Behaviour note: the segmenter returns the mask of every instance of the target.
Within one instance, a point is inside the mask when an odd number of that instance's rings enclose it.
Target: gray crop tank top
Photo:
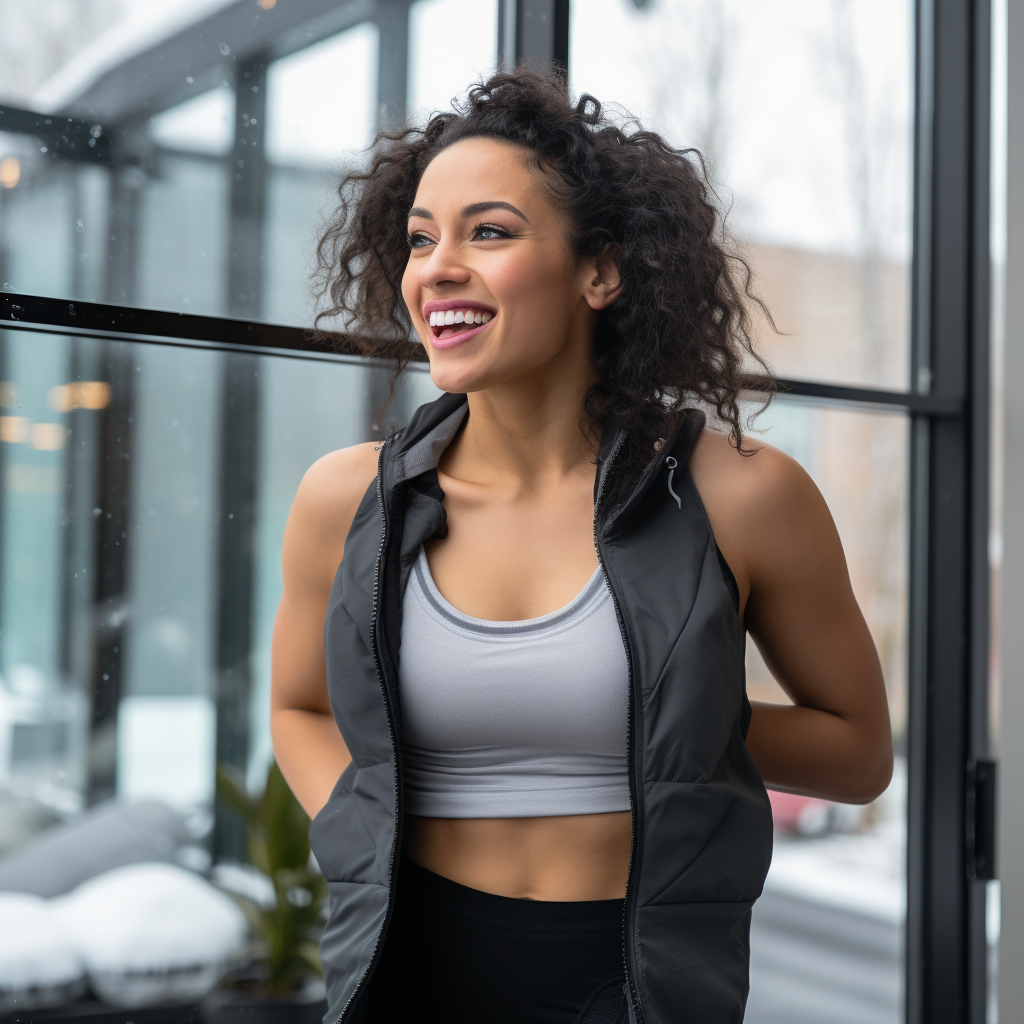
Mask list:
[[[425,553],[421,547],[403,599],[399,677],[402,710],[405,809],[409,814],[446,818],[530,817],[630,810],[626,763],[628,691],[628,665],[612,598],[600,566],[575,599],[560,610],[534,619],[507,622],[478,619],[461,613],[446,601],[433,582]]]

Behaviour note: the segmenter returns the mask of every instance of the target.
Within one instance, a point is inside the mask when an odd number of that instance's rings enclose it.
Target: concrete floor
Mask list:
[[[891,922],[799,899],[791,894],[767,891],[755,906],[751,934],[751,985],[745,1024],[899,1024],[902,1019],[903,963],[901,927]]]

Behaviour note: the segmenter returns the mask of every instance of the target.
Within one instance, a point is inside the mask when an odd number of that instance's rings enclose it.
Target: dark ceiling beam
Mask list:
[[[222,80],[233,80],[235,63],[249,60],[263,52],[273,59],[292,53],[311,43],[376,17],[376,0],[286,0],[265,11],[251,0],[237,0],[229,5],[128,57],[124,62],[99,74],[95,81],[54,113],[116,125],[143,116],[147,117],[205,91]]]
[[[34,136],[43,143],[49,156],[86,162],[104,163],[110,160],[110,136],[99,123],[92,120],[43,114],[36,112],[8,106],[0,106],[0,132]]]
[[[8,329],[53,330],[76,335],[188,347],[332,359],[359,356],[372,348],[372,341],[353,335],[316,335],[309,329],[242,320],[65,300],[0,292],[0,326]],[[964,404],[963,396],[918,394],[783,378],[775,382],[780,398],[884,412],[901,412],[938,417],[961,416]],[[744,379],[744,399],[756,402],[771,385],[767,380],[751,377]],[[421,345],[411,342],[409,356],[412,363],[425,363],[427,357]]]

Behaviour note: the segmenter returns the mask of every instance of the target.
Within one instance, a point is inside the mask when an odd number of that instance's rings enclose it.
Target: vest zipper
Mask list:
[[[628,677],[627,756],[629,765],[628,780],[631,804],[631,846],[624,909],[624,928],[623,959],[630,1024],[643,1024],[644,1018],[635,979],[636,970],[632,923],[635,913],[635,877],[638,870],[641,835],[637,820],[640,814],[639,796],[642,782],[638,777],[637,741],[635,723],[638,698],[634,691],[636,677],[632,652],[620,603],[610,576],[605,569],[605,560],[598,528],[599,509],[607,476],[624,440],[624,436],[621,432],[601,471],[601,476],[595,501],[593,528],[595,548],[610,593],[627,659]]]
[[[392,912],[392,887],[396,852],[400,843],[400,786],[398,770],[398,744],[393,712],[387,688],[379,646],[378,616],[380,579],[387,538],[387,516],[382,482],[384,449],[393,436],[389,434],[379,447],[377,482],[376,488],[381,517],[381,540],[375,564],[372,595],[370,634],[371,650],[384,702],[392,746],[395,756],[395,839],[389,863],[388,895],[382,927],[367,966],[342,1010],[337,1024],[342,1024],[349,1010],[375,965]]]

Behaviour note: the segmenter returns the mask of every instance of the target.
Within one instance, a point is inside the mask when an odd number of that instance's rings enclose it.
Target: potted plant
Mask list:
[[[309,818],[291,792],[276,762],[271,763],[262,795],[250,795],[240,772],[227,766],[217,766],[216,796],[244,819],[248,859],[273,885],[273,899],[261,901],[239,898],[257,938],[259,957],[256,968],[227,978],[223,986],[204,1001],[204,1015],[209,1024],[235,1024],[242,1015],[248,1024],[275,1024],[286,1019],[291,1024],[317,1024],[326,1010],[318,950],[318,922],[328,886],[322,876],[310,863]]]

